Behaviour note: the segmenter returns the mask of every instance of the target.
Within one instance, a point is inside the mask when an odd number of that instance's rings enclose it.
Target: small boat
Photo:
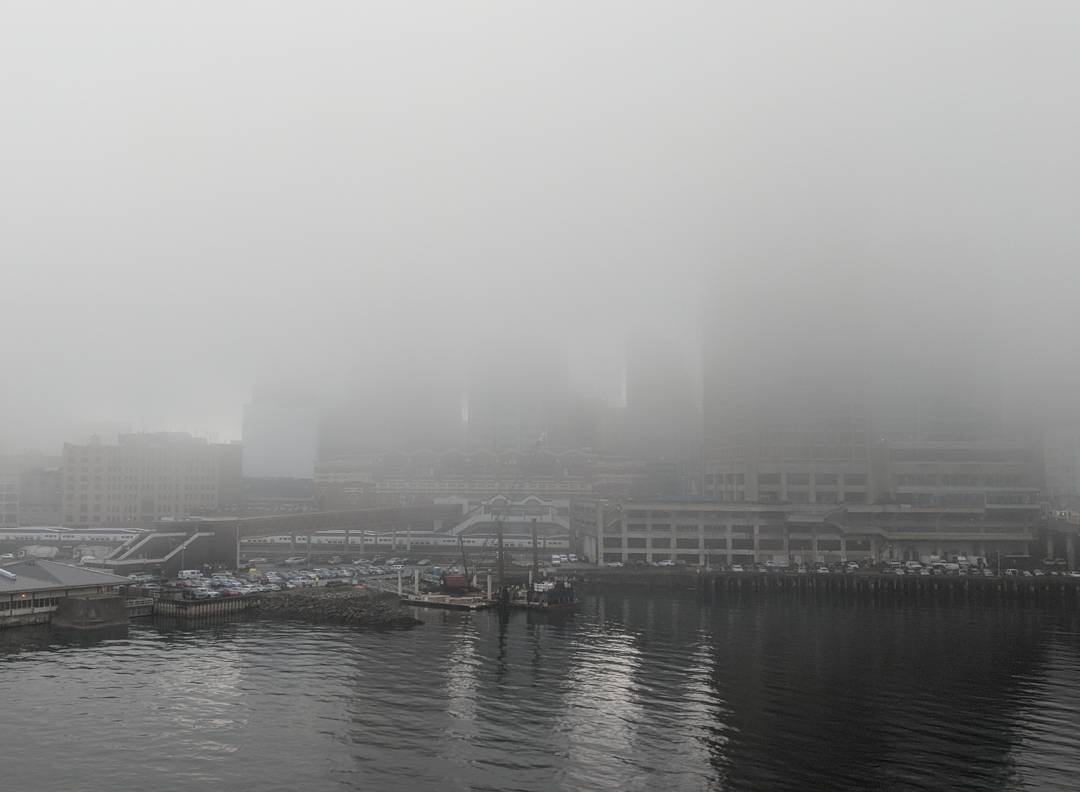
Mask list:
[[[558,612],[573,611],[577,605],[575,590],[567,581],[542,581],[533,584],[531,588],[526,590],[524,598],[515,598],[510,603],[515,607],[533,611]]]

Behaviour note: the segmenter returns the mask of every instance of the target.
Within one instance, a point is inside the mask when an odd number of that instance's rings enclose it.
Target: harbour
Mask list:
[[[147,765],[118,761],[113,744],[153,762],[154,788],[178,792],[203,784],[273,789],[287,782],[315,792],[376,788],[394,792],[422,789],[652,790],[660,778],[670,790],[1061,789],[1070,788],[1079,770],[1080,622],[1072,609],[938,605],[901,602],[887,608],[823,598],[781,602],[759,596],[702,602],[694,591],[610,589],[582,593],[580,607],[567,619],[535,620],[526,611],[426,611],[422,628],[387,632],[248,618],[193,624],[137,620],[123,637],[61,641],[41,627],[0,632],[0,693],[9,710],[0,728],[8,756],[21,756],[54,732],[61,713],[70,738],[63,763],[6,763],[4,780],[16,789],[77,789],[92,792],[138,787]]]

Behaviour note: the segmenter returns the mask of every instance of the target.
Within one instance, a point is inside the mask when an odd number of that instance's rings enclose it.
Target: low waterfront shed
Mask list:
[[[48,623],[60,600],[68,596],[103,593],[110,593],[131,582],[124,577],[63,563],[40,559],[25,559],[0,566],[0,628],[20,625]]]

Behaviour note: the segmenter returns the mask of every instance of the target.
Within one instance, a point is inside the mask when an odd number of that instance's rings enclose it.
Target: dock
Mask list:
[[[404,595],[401,600],[402,605],[440,609],[468,611],[474,611],[492,608],[493,603],[485,597],[479,596],[468,596],[458,597],[442,594]]]
[[[592,589],[627,588],[694,592],[707,601],[746,597],[829,598],[880,603],[889,602],[914,602],[1053,605],[1080,608],[1080,578],[1057,576],[1026,577],[1008,576],[920,576],[867,573],[799,574],[768,572],[750,572],[740,573],[697,570],[598,570],[576,570],[575,575],[579,582]]]
[[[204,600],[177,600],[160,598],[153,600],[153,616],[158,617],[173,618],[185,620],[190,620],[216,617],[240,613],[259,606],[254,597],[233,597],[227,598]]]

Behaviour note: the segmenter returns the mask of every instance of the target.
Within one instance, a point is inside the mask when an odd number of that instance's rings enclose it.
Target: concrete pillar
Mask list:
[[[487,592],[487,598],[490,600],[492,597],[492,577],[490,573],[487,573],[487,582],[486,586]]]
[[[841,534],[840,539],[840,547],[841,559],[846,562],[847,560],[846,535]]]
[[[1072,533],[1066,533],[1066,559],[1069,571],[1076,570],[1076,556],[1075,543],[1076,535]]]
[[[403,572],[399,570],[397,574],[397,594],[402,597],[403,594]]]
[[[820,561],[819,553],[818,534],[816,530],[812,534],[812,545],[811,552],[814,564]]]
[[[1046,551],[1045,558],[1051,559],[1055,557],[1054,552],[1054,536],[1052,530],[1048,529],[1046,537]]]
[[[420,569],[414,569],[414,591],[416,595],[420,594]]]

